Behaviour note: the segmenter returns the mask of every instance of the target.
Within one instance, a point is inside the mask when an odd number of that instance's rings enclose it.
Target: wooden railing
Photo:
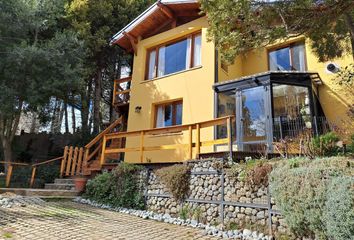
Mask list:
[[[100,162],[102,166],[105,162],[105,156],[108,154],[117,153],[136,152],[140,152],[140,162],[143,163],[144,161],[144,153],[150,151],[163,150],[180,149],[182,148],[187,149],[188,155],[188,159],[193,159],[193,148],[195,148],[197,157],[200,153],[201,147],[208,146],[213,146],[217,144],[227,144],[231,155],[232,153],[232,147],[231,128],[232,120],[235,116],[227,116],[207,121],[191,124],[161,128],[149,129],[136,131],[126,132],[113,133],[104,135],[103,140]],[[177,144],[164,145],[152,146],[146,146],[144,143],[145,137],[151,135],[166,134],[178,132],[182,132],[183,131],[188,131],[188,143],[182,144],[181,143]],[[222,139],[204,140],[201,139],[201,129],[220,125],[227,124],[227,137]],[[139,146],[130,148],[109,148],[106,146],[108,141],[116,139],[128,138],[130,137],[140,137],[140,141]],[[193,130],[195,135],[196,140],[193,143]]]
[[[131,77],[128,77],[126,78],[114,80],[113,100],[113,105],[115,106],[119,106],[124,105],[129,103],[130,99],[130,93]]]
[[[83,168],[85,169],[92,160],[100,159],[101,154],[103,139],[105,135],[110,133],[120,125],[120,128],[124,128],[124,125],[123,127],[124,121],[122,116],[112,123],[112,124],[99,134],[91,141],[84,147],[84,153]]]
[[[13,166],[23,166],[21,167],[25,166],[26,167],[31,165],[26,163],[12,162],[0,161],[0,165],[1,164],[7,165],[7,171],[5,179],[5,186],[8,187],[10,186],[11,178],[13,170]]]

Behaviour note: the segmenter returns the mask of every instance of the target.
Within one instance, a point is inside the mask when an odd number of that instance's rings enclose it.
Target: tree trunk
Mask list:
[[[7,173],[7,170],[10,162],[12,162],[12,150],[11,145],[12,145],[10,141],[8,140],[10,139],[3,139],[2,144],[4,156],[4,161],[8,163],[5,164],[5,173]]]
[[[94,77],[95,82],[94,97],[94,102],[93,121],[93,132],[94,134],[98,134],[100,130],[101,119],[100,118],[100,106],[102,94],[102,71],[103,70],[99,69],[95,78]]]
[[[86,89],[85,90],[81,95],[81,107],[80,111],[82,123],[81,122],[82,133],[82,137],[83,139],[90,134],[89,119],[90,109],[89,109],[92,91],[92,82],[91,78],[90,78],[87,83]]]
[[[76,121],[75,110],[74,106],[71,107],[72,117],[72,123],[73,135],[76,131]]]
[[[68,106],[66,102],[64,104],[65,121],[65,133],[69,133],[69,129],[68,114],[68,109],[67,111]]]
[[[56,124],[56,119],[57,113],[58,101],[59,100],[55,99],[53,111],[51,119],[51,125],[50,132],[53,133],[54,133],[54,131]]]

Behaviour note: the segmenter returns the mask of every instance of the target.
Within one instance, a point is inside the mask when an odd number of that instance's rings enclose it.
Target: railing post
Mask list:
[[[102,147],[101,156],[100,160],[100,164],[101,166],[103,165],[105,161],[105,156],[106,144],[107,138],[106,140],[106,135],[103,136]]]
[[[76,175],[79,175],[81,171],[82,174],[83,156],[83,148],[82,146],[79,150],[78,160],[76,170]]]
[[[36,166],[34,166],[33,168],[32,166],[32,171],[30,183],[30,188],[32,188],[34,183],[36,171]]]
[[[280,139],[283,139],[282,124],[281,123],[281,117],[277,117],[279,118],[279,127],[280,135]]]
[[[67,157],[68,150],[68,146],[65,146],[64,151],[63,158],[61,163],[60,174],[60,178],[62,178],[64,174],[65,165]]]
[[[196,124],[196,153],[197,157],[199,157],[200,151],[200,124]]]
[[[228,145],[230,158],[232,158],[233,154],[232,138],[232,132],[231,134],[232,125],[231,127],[232,122],[230,117],[228,118],[227,119],[227,131]]]
[[[65,175],[68,176],[70,174],[70,170],[72,161],[73,154],[72,156],[73,152],[73,146],[70,146],[69,151],[69,153],[67,157],[66,166],[66,171]]]
[[[140,136],[140,160],[142,164],[144,160],[144,131],[141,131]]]
[[[114,81],[113,97],[113,99],[112,100],[114,106],[116,99],[115,101],[116,97],[116,86],[117,84],[115,80]]]
[[[10,163],[7,170],[6,181],[6,187],[7,189],[10,185],[11,178],[12,174],[13,167]]]
[[[189,128],[189,159],[192,159],[193,155],[192,154],[193,146],[192,131],[192,125],[190,125]]]

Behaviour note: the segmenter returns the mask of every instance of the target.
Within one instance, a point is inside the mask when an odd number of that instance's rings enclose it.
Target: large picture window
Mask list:
[[[185,70],[194,67],[201,65],[201,33],[196,33],[172,43],[167,44],[159,46],[149,50],[148,53],[146,79],[152,79],[158,77]]]
[[[155,120],[155,127],[158,128],[172,126],[177,125],[181,125],[182,123],[182,114],[183,106],[182,101],[176,101],[168,103],[156,105],[155,112],[156,113]]]
[[[269,63],[269,70],[274,71],[285,71],[283,70],[292,71],[290,70],[299,71],[306,71],[306,67],[305,50],[304,44],[294,44],[289,46],[271,51],[270,51],[268,55]]]

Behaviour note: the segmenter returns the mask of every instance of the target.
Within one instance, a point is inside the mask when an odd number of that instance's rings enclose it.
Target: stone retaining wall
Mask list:
[[[226,169],[222,169],[222,160],[218,159],[212,160],[202,160],[187,162],[191,167],[190,191],[188,197],[183,203],[179,203],[174,200],[159,178],[155,175],[154,170],[149,171],[146,192],[148,210],[163,214],[169,214],[176,217],[181,216],[181,212],[185,212],[188,218],[196,220],[205,224],[219,225],[223,222],[225,226],[230,226],[234,225],[266,230],[271,226],[274,232],[288,233],[286,224],[276,207],[274,200],[269,197],[268,186],[252,186],[231,176]]]

